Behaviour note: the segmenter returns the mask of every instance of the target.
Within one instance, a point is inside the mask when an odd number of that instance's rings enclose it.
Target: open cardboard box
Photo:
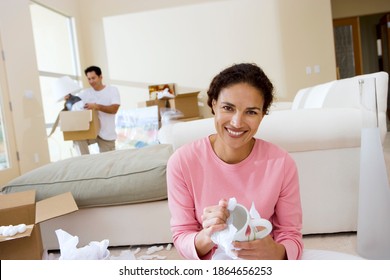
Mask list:
[[[178,111],[184,115],[180,119],[199,118],[198,94],[201,92],[197,91],[198,92],[184,93],[178,94],[173,98],[167,98],[155,100],[150,100],[143,102],[138,103],[138,107],[153,106],[158,106],[159,116],[159,120],[161,120],[161,116],[160,113],[161,109],[174,109]]]
[[[99,133],[100,125],[98,114],[97,110],[84,110],[80,111],[60,111],[60,126],[63,133],[64,140],[80,140],[95,139]]]
[[[174,97],[176,98],[169,99],[170,108],[175,109],[179,111],[183,114],[183,118],[195,118],[199,117],[198,95],[201,92],[196,92],[178,94]]]
[[[28,229],[24,232],[10,237],[0,235],[0,260],[38,260],[42,259],[44,249],[43,246],[39,223],[57,217],[79,210],[71,193],[69,192],[36,202],[35,199],[35,190],[26,191],[0,195],[0,226],[16,225],[21,224],[26,224]]]

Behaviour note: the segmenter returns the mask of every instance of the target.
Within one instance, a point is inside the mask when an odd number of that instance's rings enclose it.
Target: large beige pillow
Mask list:
[[[37,201],[59,194],[70,191],[73,195],[77,204],[80,208],[87,207],[114,205],[145,202],[166,199],[167,195],[166,174],[166,164],[173,150],[171,145],[157,144],[138,149],[120,150],[98,154],[80,156],[48,164],[27,173],[11,181],[3,189],[3,193],[8,193],[36,189],[37,193]]]

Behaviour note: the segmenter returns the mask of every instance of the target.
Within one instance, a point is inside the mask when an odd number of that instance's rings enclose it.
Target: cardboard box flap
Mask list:
[[[31,190],[27,191],[12,193],[5,195],[0,195],[0,210],[4,209],[17,207],[32,204],[36,203],[35,202],[35,190]]]
[[[191,97],[195,96],[199,96],[197,95],[201,92],[199,91],[195,92],[187,93],[181,93],[176,95],[175,97],[176,101],[178,99]]]
[[[0,242],[9,241],[7,240],[12,240],[20,238],[28,237],[31,236],[31,235],[34,225],[27,225],[26,231],[22,233],[19,233],[13,236],[6,236],[0,235]]]
[[[92,121],[92,110],[84,110],[82,111],[64,111],[60,112],[60,123],[61,131],[84,131],[89,130],[90,126],[90,122]]]
[[[38,223],[57,217],[79,210],[78,209],[77,205],[70,191],[66,193],[62,194],[42,200],[37,202],[36,211],[36,223]]]

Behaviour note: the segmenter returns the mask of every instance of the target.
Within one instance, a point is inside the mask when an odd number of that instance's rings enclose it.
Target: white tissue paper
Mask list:
[[[25,232],[27,229],[27,228],[26,224],[21,224],[14,226],[15,225],[4,226],[0,226],[0,235],[6,236],[8,237],[16,235],[16,234]]]
[[[85,110],[84,105],[85,107],[85,102],[82,100],[81,100],[77,102],[72,105],[71,110],[72,111],[80,111]]]
[[[106,239],[100,242],[94,241],[91,242],[87,245],[81,248],[77,248],[79,241],[78,236],[73,236],[61,229],[55,230],[59,244],[61,257],[60,255],[59,260],[104,260],[109,259],[110,253],[108,249],[109,241]]]
[[[229,217],[227,221],[228,227],[221,231],[216,232],[212,234],[211,238],[214,243],[218,245],[217,249],[214,253],[212,259],[220,260],[227,259],[237,259],[237,256],[233,252],[234,248],[232,244],[234,236],[237,230],[232,223],[231,217]],[[226,208],[230,211],[234,210],[234,209],[237,204],[236,198],[230,198],[228,202],[228,207]]]
[[[238,229],[232,224],[232,217],[230,216],[227,221],[227,228],[221,231],[215,232],[211,237],[212,241],[218,246],[212,257],[213,260],[219,260],[240,259],[234,254],[235,249],[232,244],[235,235]],[[259,213],[256,209],[253,202],[249,212],[251,217],[254,221],[261,218]],[[237,204],[237,199],[233,197],[229,199],[227,208],[229,211],[233,211]]]
[[[159,99],[168,98],[172,98],[176,97],[174,95],[170,93],[168,88],[166,88],[162,91],[157,92],[157,98]]]

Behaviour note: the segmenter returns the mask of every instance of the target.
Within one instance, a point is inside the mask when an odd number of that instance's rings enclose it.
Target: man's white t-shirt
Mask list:
[[[107,106],[111,105],[116,104],[120,105],[120,96],[119,92],[117,88],[109,85],[106,85],[103,89],[99,91],[95,91],[93,88],[89,88],[81,92],[78,96],[82,99],[83,103],[94,103]],[[116,140],[117,136],[116,132],[115,119],[116,114],[110,114],[99,111],[98,110],[98,114],[100,122],[100,130],[99,135],[102,139],[107,140]]]

